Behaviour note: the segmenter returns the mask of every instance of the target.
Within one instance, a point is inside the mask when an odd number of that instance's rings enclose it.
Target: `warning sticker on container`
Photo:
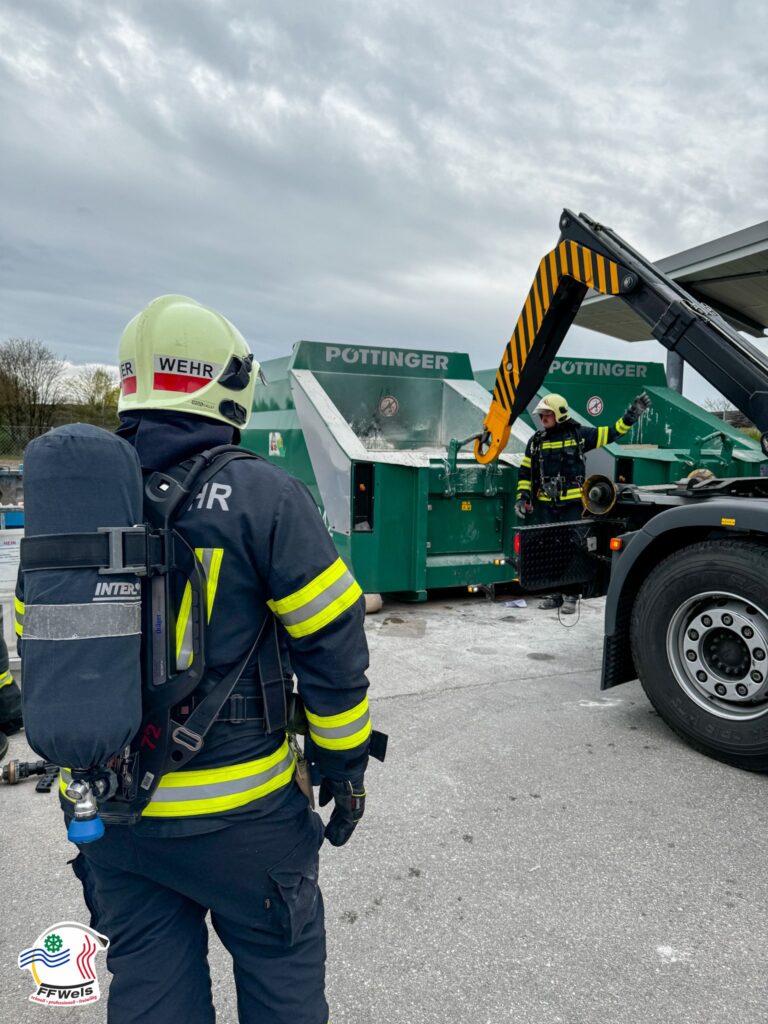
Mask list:
[[[391,417],[397,414],[399,410],[399,401],[393,396],[387,395],[382,397],[379,403],[379,410],[380,414],[386,417]]]
[[[600,415],[603,411],[604,407],[604,403],[601,397],[597,396],[591,396],[587,403],[587,411],[592,417]]]
[[[269,455],[273,457],[285,457],[285,449],[283,439],[280,432],[270,432],[269,437]]]

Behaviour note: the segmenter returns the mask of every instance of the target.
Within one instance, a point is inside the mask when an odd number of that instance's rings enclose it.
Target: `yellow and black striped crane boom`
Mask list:
[[[738,333],[722,316],[671,279],[607,227],[582,214],[577,215],[566,209],[559,220],[561,233],[558,245],[541,260],[533,283],[504,354],[495,381],[492,402],[475,448],[475,459],[485,464],[500,456],[510,436],[511,425],[536,394],[588,290],[621,298],[649,327],[649,333],[667,349],[675,351],[750,420],[768,434],[768,357]]]
[[[499,456],[508,442],[512,423],[525,409],[538,390],[588,290],[592,289],[606,295],[618,295],[633,288],[638,280],[627,268],[593,249],[561,236],[558,245],[541,259],[538,269],[513,333],[506,347],[496,376],[491,405],[484,421],[483,433],[474,446],[477,462],[488,463]],[[561,227],[568,214],[566,210],[561,221]]]

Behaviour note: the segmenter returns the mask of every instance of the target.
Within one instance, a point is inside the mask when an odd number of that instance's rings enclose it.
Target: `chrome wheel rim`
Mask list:
[[[688,599],[677,609],[669,624],[666,640],[667,656],[675,678],[685,693],[702,708],[718,717],[734,721],[749,721],[768,714],[768,614],[751,602],[736,594],[718,591],[700,593]]]

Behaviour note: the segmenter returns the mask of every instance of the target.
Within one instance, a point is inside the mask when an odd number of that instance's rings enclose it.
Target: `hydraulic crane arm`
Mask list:
[[[763,431],[768,430],[768,359],[712,309],[695,299],[613,232],[587,217],[564,210],[560,220],[561,235],[557,247],[543,258],[497,372],[491,405],[484,422],[484,432],[474,446],[477,462],[488,463],[502,452],[509,438],[511,426],[537,392],[589,288],[603,294],[620,296],[651,328],[652,335],[668,349],[674,350]]]

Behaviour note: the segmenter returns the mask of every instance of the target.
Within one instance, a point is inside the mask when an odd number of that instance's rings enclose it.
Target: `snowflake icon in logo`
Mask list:
[[[63,940],[57,933],[52,933],[45,938],[44,943],[45,949],[50,953],[57,953],[63,947]]]
[[[18,957],[19,969],[30,970],[36,987],[29,997],[30,1001],[43,1005],[82,1005],[97,1001],[100,996],[95,960],[97,953],[108,950],[109,942],[107,937],[79,923],[66,921],[56,923],[39,934],[31,946],[21,951]]]

